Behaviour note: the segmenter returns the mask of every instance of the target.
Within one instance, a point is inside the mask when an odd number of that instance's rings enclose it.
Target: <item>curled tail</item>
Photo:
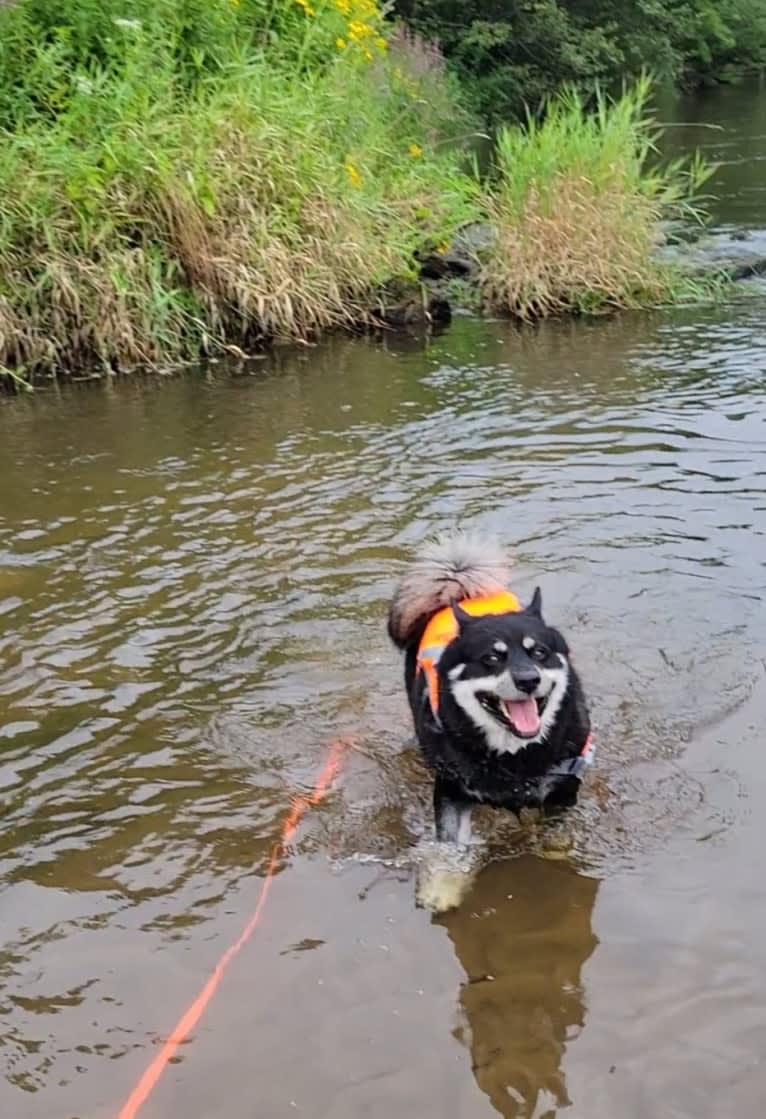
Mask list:
[[[405,573],[395,592],[389,609],[388,634],[398,647],[404,649],[416,643],[429,619],[440,609],[465,599],[494,593],[506,589],[510,577],[511,557],[497,542],[472,535],[461,534],[439,538],[423,548]]]

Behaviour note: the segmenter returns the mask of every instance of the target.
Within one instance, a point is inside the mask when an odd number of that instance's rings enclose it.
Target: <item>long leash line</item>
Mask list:
[[[217,990],[230,963],[251,938],[259,923],[279,864],[286,846],[295,833],[302,818],[309,809],[319,804],[329,790],[342,765],[344,754],[350,742],[345,739],[335,739],[332,744],[328,757],[318,774],[311,794],[296,796],[283,821],[279,837],[274,844],[253,912],[238,938],[224,952],[204,985],[178,1021],[174,1028],[142,1075],[119,1112],[118,1119],[134,1119],[153,1091],[168,1065],[199,1022]]]

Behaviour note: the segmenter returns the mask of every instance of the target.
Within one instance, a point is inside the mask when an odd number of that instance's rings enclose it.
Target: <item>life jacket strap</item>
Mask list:
[[[596,747],[590,734],[580,754],[573,758],[566,759],[557,763],[548,770],[545,776],[573,776],[582,781],[583,773],[594,763],[596,752]]]
[[[419,649],[418,660],[418,669],[425,674],[429,700],[433,717],[439,722],[438,712],[439,704],[439,692],[438,663],[445,646],[432,646]]]

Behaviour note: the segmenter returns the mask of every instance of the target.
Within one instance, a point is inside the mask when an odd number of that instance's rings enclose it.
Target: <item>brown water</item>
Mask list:
[[[526,330],[463,319],[432,341],[398,338],[386,345],[340,340],[236,370],[43,393],[0,403],[0,1070],[0,1115],[14,1119],[105,1119],[116,1114],[149,1060],[252,911],[271,844],[293,794],[309,788],[333,738],[349,732],[357,743],[333,793],[305,819],[276,879],[259,931],[234,962],[208,1012],[141,1112],[141,1119],[347,1119],[407,1116],[630,1119],[756,1115],[766,1099],[766,893],[760,855],[766,841],[766,711],[764,597],[766,582],[766,293],[733,304]],[[517,590],[542,583],[547,613],[567,630],[592,699],[601,758],[571,825],[576,847],[566,860],[542,860],[527,836],[488,822],[495,856],[458,912],[434,920],[415,906],[409,851],[430,824],[428,785],[412,747],[398,659],[383,633],[386,604],[401,560],[427,531],[459,521],[498,532],[517,545]],[[727,145],[743,153],[743,183],[756,183],[748,160],[766,157],[766,103],[754,89],[708,102],[708,113],[727,119]],[[757,230],[754,209],[744,218],[731,166],[724,179],[737,221]]]

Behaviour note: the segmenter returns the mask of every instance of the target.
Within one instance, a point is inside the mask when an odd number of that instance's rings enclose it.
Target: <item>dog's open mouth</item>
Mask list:
[[[482,705],[499,721],[509,728],[516,737],[523,739],[529,739],[534,737],[539,733],[541,725],[541,718],[549,697],[529,697],[518,700],[502,700],[496,696],[488,693],[481,697]]]

